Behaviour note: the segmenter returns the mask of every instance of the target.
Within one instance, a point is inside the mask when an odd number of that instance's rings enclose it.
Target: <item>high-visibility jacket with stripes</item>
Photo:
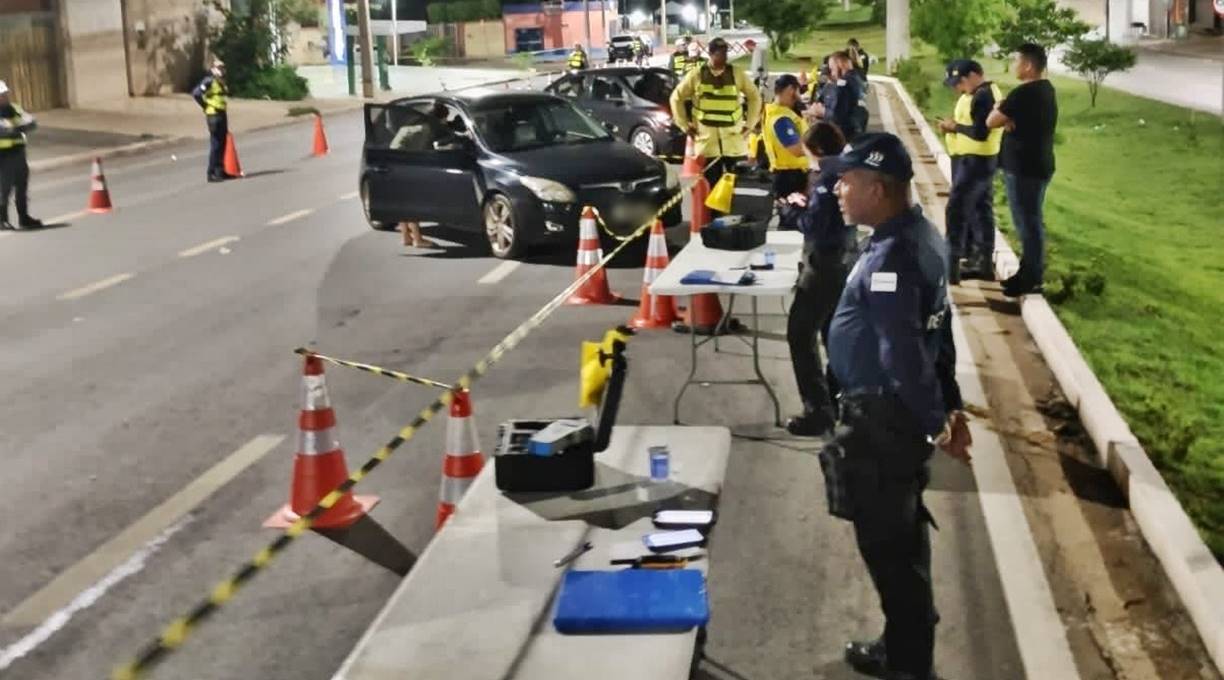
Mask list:
[[[671,55],[669,67],[674,72],[677,77],[682,77],[688,72],[687,63],[687,54],[684,52],[676,52]]]
[[[984,141],[980,141],[960,132],[947,133],[946,138],[949,155],[956,156],[970,155],[983,156],[996,156],[1000,153],[1002,137],[1004,133],[1003,128],[993,128]],[[958,126],[973,126],[972,109],[973,94],[962,94],[955,105],[953,119]],[[1002,101],[1002,93],[996,84],[990,83],[991,92],[996,103]]]
[[[703,67],[700,73],[693,109],[696,120],[701,125],[709,127],[731,127],[739,124],[743,116],[743,112],[733,66],[728,65],[721,74],[715,75],[709,67]]]
[[[17,104],[11,104],[13,111],[13,115],[3,119],[15,129],[30,122],[27,115]],[[24,133],[20,133],[9,137],[0,137],[0,150],[6,150],[24,146],[26,145],[26,137]]]
[[[806,133],[807,125],[805,121],[790,108],[773,103],[765,105],[763,131],[764,135],[766,152],[770,162],[770,171],[789,170],[808,170],[809,164],[806,155],[796,156],[787,149],[778,138],[775,129],[775,125],[780,119],[787,118],[793,122],[801,137]]]
[[[576,50],[570,54],[567,64],[568,68],[575,70],[587,68],[587,57],[584,51],[578,51]]]

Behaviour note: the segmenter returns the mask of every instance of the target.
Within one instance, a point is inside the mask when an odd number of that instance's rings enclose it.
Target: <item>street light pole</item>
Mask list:
[[[660,8],[661,30],[662,34],[660,40],[661,45],[666,46],[668,41],[667,7],[668,0],[660,0]]]
[[[588,55],[592,52],[591,38],[591,32],[589,0],[583,0],[584,20],[585,49]]]
[[[369,11],[369,0],[357,0],[357,5],[362,71],[362,93],[364,98],[372,98],[374,94],[373,77],[373,69],[371,49],[371,33]]]

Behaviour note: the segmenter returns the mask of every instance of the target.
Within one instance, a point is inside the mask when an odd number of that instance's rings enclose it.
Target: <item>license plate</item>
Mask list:
[[[619,203],[614,205],[611,212],[613,221],[622,227],[635,228],[639,226],[653,215],[653,210],[649,205],[630,203]]]

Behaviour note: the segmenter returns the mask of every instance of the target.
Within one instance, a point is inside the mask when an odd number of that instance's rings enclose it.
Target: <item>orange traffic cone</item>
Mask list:
[[[687,321],[699,334],[708,335],[716,331],[723,314],[719,297],[714,293],[691,295],[687,313]],[[691,220],[690,234],[692,238],[700,238],[699,233],[712,219],[706,203],[710,189],[709,184],[703,176],[695,182],[692,193]]]
[[[298,450],[295,458],[290,501],[263,523],[267,528],[286,528],[317,505],[321,499],[349,477],[345,456],[335,431],[336,418],[328,397],[322,361],[315,356],[306,356],[302,384],[302,405],[299,418],[299,433]],[[346,491],[333,506],[315,519],[312,524],[314,529],[343,528],[351,525],[367,513],[380,499],[372,496],[356,496]]]
[[[322,118],[320,114],[316,114],[315,120],[314,131],[313,148],[312,155],[317,157],[326,155],[329,151],[329,148],[323,124]]]
[[[580,278],[597,265],[603,258],[596,223],[596,216],[592,206],[586,206],[580,219],[576,271],[576,279]],[[621,297],[610,291],[605,269],[600,267],[596,273],[592,276],[567,300],[567,304],[580,305],[613,304]]]
[[[690,235],[698,235],[703,227],[710,223],[711,219],[710,211],[706,204],[710,190],[710,185],[704,177],[699,177],[693,186],[691,194],[691,206]]]
[[[694,140],[690,135],[687,140],[684,158],[681,173],[681,178],[690,178],[702,176],[704,168],[704,159],[696,154]]]
[[[92,163],[91,174],[91,189],[88,201],[88,210],[92,213],[106,213],[112,211],[112,205],[103,171],[100,157],[96,157]]]
[[[663,328],[670,327],[677,317],[672,296],[652,295],[648,289],[669,262],[662,222],[656,220],[651,232],[647,253],[639,310],[629,321],[630,326],[636,328]]]
[[[446,521],[454,512],[457,505],[483,467],[484,460],[478,441],[469,393],[466,389],[454,392],[447,426],[446,443],[443,466],[443,473],[437,510],[435,530],[440,530]]]
[[[227,133],[226,143],[223,161],[224,172],[228,175],[235,177],[243,177],[244,174],[241,168],[234,140],[232,133]]]

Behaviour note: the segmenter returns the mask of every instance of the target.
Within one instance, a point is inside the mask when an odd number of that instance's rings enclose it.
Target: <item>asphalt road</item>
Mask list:
[[[205,185],[202,148],[183,146],[107,165],[114,214],[77,216],[89,189],[86,167],[35,176],[32,208],[43,218],[72,215],[61,228],[0,236],[0,462],[6,495],[0,547],[0,678],[57,680],[102,677],[274,536],[259,524],[287,500],[301,363],[290,351],[300,345],[445,381],[456,378],[508,332],[573,279],[573,249],[538,251],[527,264],[505,266],[488,256],[476,237],[448,230],[430,234],[453,244],[439,251],[404,250],[397,234],[375,233],[364,224],[355,194],[361,117],[358,112],[328,121],[332,155],[309,159],[309,124],[264,131],[237,140],[247,179]],[[874,593],[856,554],[849,526],[826,515],[812,441],[779,436],[760,388],[736,387],[690,393],[682,417],[693,423],[719,423],[768,438],[736,438],[711,563],[712,626],[703,678],[854,678],[838,659],[847,636],[874,637],[880,624]],[[328,679],[397,584],[400,576],[338,543],[364,541],[362,551],[395,568],[407,566],[403,550],[419,554],[432,534],[445,428],[435,421],[359,487],[383,498],[359,537],[304,536],[161,665],[153,677],[195,680],[238,678],[321,680]],[[934,537],[940,669],[949,678],[1023,678],[1017,625],[1009,614],[1003,584],[1024,566],[1000,571],[972,471],[939,460],[928,501],[942,528]],[[474,388],[475,412],[486,447],[500,420],[575,412],[578,344],[629,318],[631,307],[564,307]],[[331,367],[328,380],[350,466],[359,465],[434,397],[432,390]],[[687,338],[657,331],[634,341],[621,423],[670,424],[672,398],[687,368]],[[766,303],[765,370],[791,412],[797,407],[780,306]],[[635,261],[611,270],[612,288],[636,300],[642,273]],[[749,371],[744,352],[732,342],[721,360],[709,363],[712,378]],[[1092,652],[1074,648],[1082,678],[1112,677]]]

